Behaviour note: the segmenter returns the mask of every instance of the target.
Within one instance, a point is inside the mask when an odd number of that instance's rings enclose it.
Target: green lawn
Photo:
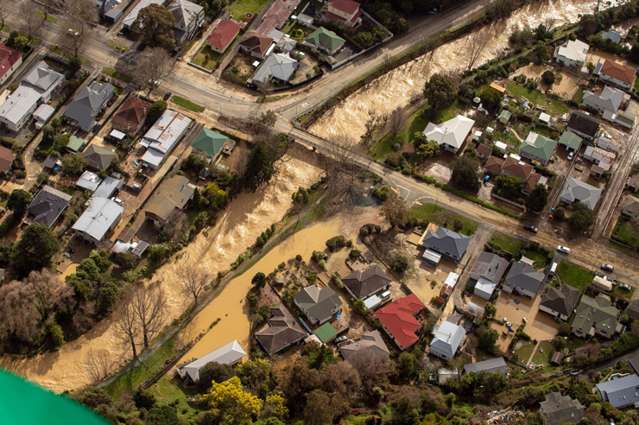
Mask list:
[[[213,71],[219,65],[221,57],[219,53],[213,51],[209,45],[205,44],[197,53],[191,62],[208,70]]]
[[[616,240],[635,249],[635,250],[639,249],[639,227],[631,222],[626,220],[620,219],[616,225],[612,236],[613,240]]]
[[[582,291],[591,284],[595,274],[591,271],[585,268],[570,262],[566,260],[562,260],[559,264],[557,270],[557,276],[561,281],[563,283],[574,287]]]
[[[544,107],[551,115],[561,115],[570,111],[566,104],[559,100],[554,99],[544,94],[538,90],[531,90],[516,82],[512,81],[508,81],[506,87],[509,94],[516,97],[523,97],[536,104],[536,105]]]
[[[514,257],[518,257],[523,247],[523,242],[519,239],[499,232],[495,232],[489,242],[489,246],[495,250],[507,253]]]
[[[532,361],[536,364],[540,364],[544,366],[548,366],[550,364],[550,360],[555,350],[551,342],[547,341],[544,341],[539,344],[539,346],[533,357]]]
[[[103,73],[113,78],[118,79],[124,82],[128,83],[132,81],[132,77],[130,75],[122,73],[113,68],[103,68]]]
[[[519,348],[515,351],[515,353],[520,361],[524,363],[526,363],[530,357],[534,348],[534,344],[531,342],[526,342]]]
[[[175,403],[179,418],[186,422],[191,423],[195,419],[199,412],[188,404],[187,398],[187,394],[175,383],[174,379],[164,376],[156,383],[151,386],[148,391],[154,395],[159,405],[167,405]]]
[[[268,0],[235,0],[226,8],[230,14],[234,19],[239,20],[245,17],[248,13],[257,14],[261,11],[266,4],[268,4]]]
[[[189,110],[199,113],[204,111],[205,109],[204,107],[189,100],[180,96],[175,95],[171,97],[171,101],[177,105]]]
[[[427,203],[427,204],[412,207],[409,213],[412,219],[425,223],[432,222],[445,227],[459,232],[466,235],[472,235],[476,230],[479,223],[458,215],[444,208],[434,204]]]
[[[546,250],[542,248],[528,248],[521,251],[521,255],[530,259],[533,260],[535,268],[540,269],[546,267],[550,262],[551,254]]]

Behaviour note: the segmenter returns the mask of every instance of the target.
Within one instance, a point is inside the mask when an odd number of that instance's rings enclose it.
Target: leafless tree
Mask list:
[[[114,365],[111,359],[110,352],[106,349],[97,349],[99,350],[90,349],[86,357],[86,361],[87,369],[94,382],[98,382],[103,380],[111,374]]]
[[[390,130],[393,135],[397,135],[400,131],[405,120],[405,113],[404,108],[398,107],[391,113],[388,119],[388,123]]]
[[[152,284],[146,287],[141,287],[135,291],[132,301],[135,317],[143,338],[143,344],[144,348],[148,348],[151,339],[158,334],[162,327],[166,305],[166,299],[164,291],[159,284]]]
[[[389,194],[382,207],[382,213],[392,227],[402,227],[408,220],[409,215],[408,208],[404,201],[397,193],[390,191]]]
[[[20,22],[20,30],[31,38],[35,38],[41,33],[42,27],[46,18],[46,14],[38,4],[30,1],[25,1],[20,4],[19,9],[21,17]]]
[[[467,70],[471,70],[477,63],[481,56],[488,42],[492,36],[492,32],[491,28],[485,28],[478,31],[476,31],[467,36],[467,41],[466,45],[468,57],[468,61]]]
[[[77,58],[85,46],[91,32],[92,25],[97,22],[97,9],[93,0],[64,0],[63,17],[63,24],[59,34],[59,42],[61,47]]]
[[[365,391],[370,394],[375,386],[381,385],[385,383],[391,373],[392,369],[390,361],[382,355],[369,351],[363,351],[353,355],[349,360],[352,365],[358,372]]]
[[[173,65],[173,60],[164,48],[157,47],[146,48],[139,56],[135,62],[131,74],[134,78],[134,82],[140,87],[146,90],[149,95],[153,90],[159,86],[160,81],[167,77],[171,72]]]
[[[190,259],[187,259],[186,263],[177,272],[177,274],[184,294],[193,298],[194,305],[197,305],[199,297],[206,288],[211,279],[210,274],[201,266],[197,264],[197,262]]]
[[[116,318],[115,325],[116,332],[121,341],[125,344],[130,345],[132,353],[134,359],[136,359],[138,355],[136,341],[136,339],[139,334],[139,328],[135,308],[133,302],[126,302],[114,313]]]
[[[328,150],[320,162],[325,174],[328,193],[328,197],[334,205],[346,206],[351,205],[357,188],[357,178],[361,168],[354,161],[355,149],[355,144],[353,140],[347,137],[336,137],[332,141]]]
[[[6,24],[6,20],[8,15],[9,8],[12,6],[12,2],[8,0],[0,0],[0,30],[3,30]]]

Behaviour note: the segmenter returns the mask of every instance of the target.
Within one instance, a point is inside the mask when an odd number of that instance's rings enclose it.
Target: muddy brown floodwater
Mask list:
[[[154,279],[161,283],[166,292],[169,306],[165,315],[167,325],[182,313],[190,301],[181,291],[175,271],[195,257],[214,275],[219,271],[228,269],[231,263],[255,241],[258,236],[272,224],[281,220],[291,206],[293,193],[300,187],[308,187],[320,177],[320,170],[305,162],[287,157],[268,186],[254,193],[242,194],[230,204],[225,214],[213,228],[207,229],[171,261],[156,271]],[[114,368],[130,359],[129,349],[121,343],[110,318],[98,324],[93,330],[74,341],[66,344],[57,352],[44,354],[29,358],[16,358],[5,356],[0,358],[0,366],[12,370],[29,379],[56,391],[74,390],[92,383],[93,379],[87,360],[94,352],[106,353]],[[230,292],[238,292],[231,284]],[[237,311],[242,310],[236,302]]]
[[[557,1],[540,2],[523,8],[517,11],[507,20],[485,28],[446,44],[381,76],[351,95],[342,102],[324,114],[310,129],[312,133],[328,139],[343,140],[359,140],[365,134],[367,124],[371,119],[375,121],[389,114],[397,108],[407,106],[411,100],[422,92],[424,84],[431,75],[438,72],[448,73],[462,71],[468,68],[471,61],[469,51],[478,52],[474,68],[496,57],[508,47],[508,38],[515,28],[527,26],[533,28],[542,23],[551,27],[555,27],[578,20],[580,14],[592,13],[596,0],[555,0]],[[602,2],[602,6],[619,3],[620,1]],[[470,46],[484,46],[480,49],[474,49]]]

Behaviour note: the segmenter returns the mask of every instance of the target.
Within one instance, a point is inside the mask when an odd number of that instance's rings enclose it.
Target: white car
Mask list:
[[[568,255],[571,253],[571,249],[568,247],[562,245],[558,245],[560,246],[557,246],[556,250],[561,253]]]

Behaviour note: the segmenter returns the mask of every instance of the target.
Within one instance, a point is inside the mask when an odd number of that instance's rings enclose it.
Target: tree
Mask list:
[[[122,304],[114,316],[116,319],[114,325],[118,336],[122,342],[130,346],[134,361],[138,356],[136,339],[139,334],[139,328],[134,306],[131,302]]]
[[[276,392],[267,395],[265,399],[261,414],[261,418],[275,418],[283,420],[287,419],[288,413],[288,409],[286,406],[286,400],[282,394],[278,392]]]
[[[132,27],[133,31],[140,35],[143,44],[150,47],[159,47],[169,51],[173,50],[176,46],[176,42],[174,30],[175,26],[175,19],[171,12],[164,6],[156,4],[151,4],[140,11],[137,18]]]
[[[257,417],[262,408],[262,402],[259,398],[243,388],[238,377],[233,377],[223,382],[213,384],[208,394],[208,400],[213,416],[217,419],[217,423],[223,425],[244,425],[249,423]]]
[[[541,212],[544,208],[547,202],[548,192],[545,186],[541,185],[536,185],[536,187],[531,191],[526,200],[526,208],[533,212]]]
[[[494,184],[494,188],[493,190],[495,194],[510,200],[517,201],[521,196],[521,191],[523,187],[523,182],[521,178],[513,176],[502,176],[495,177]]]
[[[494,318],[496,313],[496,308],[494,304],[492,303],[487,303],[484,309],[484,318],[488,320],[490,320]]]
[[[397,362],[397,370],[400,377],[404,382],[409,382],[417,376],[419,370],[418,361],[413,353],[404,351],[399,356]]]
[[[264,286],[266,282],[266,277],[264,273],[262,272],[258,272],[253,276],[252,280],[252,284],[260,288]]]
[[[310,392],[306,397],[306,404],[304,410],[304,423],[307,425],[321,425],[332,424],[337,417],[345,413],[347,405],[344,399],[340,396],[334,393],[332,394],[322,390],[317,389]]]
[[[555,75],[551,70],[547,70],[542,73],[541,79],[542,77],[542,82],[547,86],[552,86],[555,82]]]
[[[62,159],[62,171],[63,175],[67,176],[76,177],[81,175],[86,166],[86,162],[84,158],[77,154],[67,154]]]
[[[382,206],[382,213],[392,227],[403,227],[407,222],[409,218],[409,212],[406,204],[402,198],[394,192],[391,191]]]
[[[158,87],[162,79],[166,78],[171,72],[173,65],[173,60],[165,50],[159,47],[148,47],[138,57],[131,73],[133,76],[133,82],[141,88],[147,91],[147,95],[150,95],[153,90]],[[150,109],[149,114],[153,111],[155,116],[161,108],[163,113],[166,108],[166,102],[163,109],[161,103],[155,102]]]
[[[405,120],[405,112],[403,108],[399,107],[394,109],[390,115],[389,114],[388,123],[391,134],[396,135],[400,132]]]
[[[39,5],[34,2],[22,2],[19,6],[20,18],[20,31],[28,36],[32,40],[40,34],[44,22],[45,15]]]
[[[331,200],[331,204],[340,208],[345,208],[352,205],[357,195],[357,177],[360,170],[359,166],[354,162],[355,140],[347,136],[333,138],[333,143],[329,145],[329,149],[322,158],[320,164],[324,172],[325,179],[327,190],[327,198]]]
[[[204,291],[211,280],[210,274],[201,266],[195,261],[189,261],[178,269],[177,273],[181,286],[182,292],[186,295],[192,297],[194,306],[197,305],[199,297]]]
[[[493,36],[489,28],[485,28],[470,33],[466,38],[467,41],[466,52],[468,56],[468,64],[466,70],[469,71],[476,65],[488,43]]]
[[[64,0],[64,21],[59,34],[59,40],[61,47],[71,53],[73,57],[78,58],[90,35],[92,25],[97,22],[97,10],[93,1],[89,0]]]
[[[487,353],[492,354],[496,353],[496,343],[498,336],[497,332],[494,330],[484,326],[483,326],[478,329],[479,339],[478,346],[481,350]]]
[[[295,416],[301,413],[306,399],[306,395],[315,389],[319,388],[321,384],[321,373],[315,369],[311,369],[303,359],[297,359],[294,363],[280,373],[278,381],[280,389],[282,390],[288,402],[288,408],[292,415]]]
[[[480,97],[483,107],[488,111],[493,114],[497,112],[501,106],[501,103],[503,99],[503,94],[494,89],[488,87],[481,92]]]
[[[200,378],[197,384],[199,392],[205,392],[209,390],[213,382],[220,383],[229,379],[235,375],[235,371],[232,366],[215,362],[212,362],[205,365],[200,371]]]
[[[161,116],[167,108],[166,102],[160,100],[154,102],[149,108],[149,110],[145,122],[146,125],[151,125],[157,121]]]
[[[587,38],[592,35],[599,31],[599,23],[597,19],[594,15],[589,14],[582,16],[579,22],[579,29],[578,31],[580,36]]]
[[[146,287],[141,287],[136,290],[132,299],[133,308],[136,320],[143,338],[143,346],[148,349],[150,340],[160,331],[163,323],[166,306],[166,300],[164,292],[159,284],[153,284]]]
[[[276,164],[281,158],[287,150],[290,141],[285,134],[270,136],[266,134],[266,138],[258,138],[255,146],[251,152],[247,167],[248,172],[244,176],[244,185],[251,190],[256,190],[261,186],[269,182],[275,171]]]
[[[175,405],[156,405],[149,410],[148,414],[145,418],[145,425],[171,425],[179,423],[176,407]]]
[[[450,106],[455,100],[457,92],[457,86],[451,77],[437,73],[431,76],[429,80],[425,85],[424,90],[424,96],[428,102],[429,105],[433,110],[438,111]]]
[[[11,192],[6,205],[8,209],[12,211],[18,216],[23,216],[27,209],[32,199],[31,193],[21,189],[16,189]]]
[[[39,224],[31,224],[25,229],[16,245],[12,260],[12,265],[15,272],[18,277],[24,277],[33,271],[37,271],[49,266],[52,258],[59,249],[59,244],[57,239],[45,225]]]
[[[418,132],[415,138],[415,142],[417,149],[417,155],[420,159],[424,160],[432,158],[438,155],[440,151],[439,143],[431,140],[427,140],[423,134]]]
[[[200,0],[198,3],[203,7],[205,12],[206,16],[210,18],[214,18],[220,15],[224,8],[226,4],[226,0]]]
[[[271,363],[265,359],[257,359],[244,362],[237,367],[237,376],[239,377],[244,388],[261,397],[265,397],[269,393],[270,393],[275,384],[271,371]]]
[[[219,187],[217,183],[212,182],[207,184],[202,194],[202,198],[206,200],[208,206],[217,211],[221,209],[225,206],[228,201],[228,194],[224,190]]]
[[[574,207],[574,209],[569,219],[569,227],[572,232],[582,234],[588,231],[594,222],[594,213],[588,207],[581,203],[577,203]]]
[[[479,178],[477,173],[478,165],[475,161],[467,157],[463,156],[455,161],[450,182],[452,186],[472,193],[476,193],[479,190],[480,184]]]

